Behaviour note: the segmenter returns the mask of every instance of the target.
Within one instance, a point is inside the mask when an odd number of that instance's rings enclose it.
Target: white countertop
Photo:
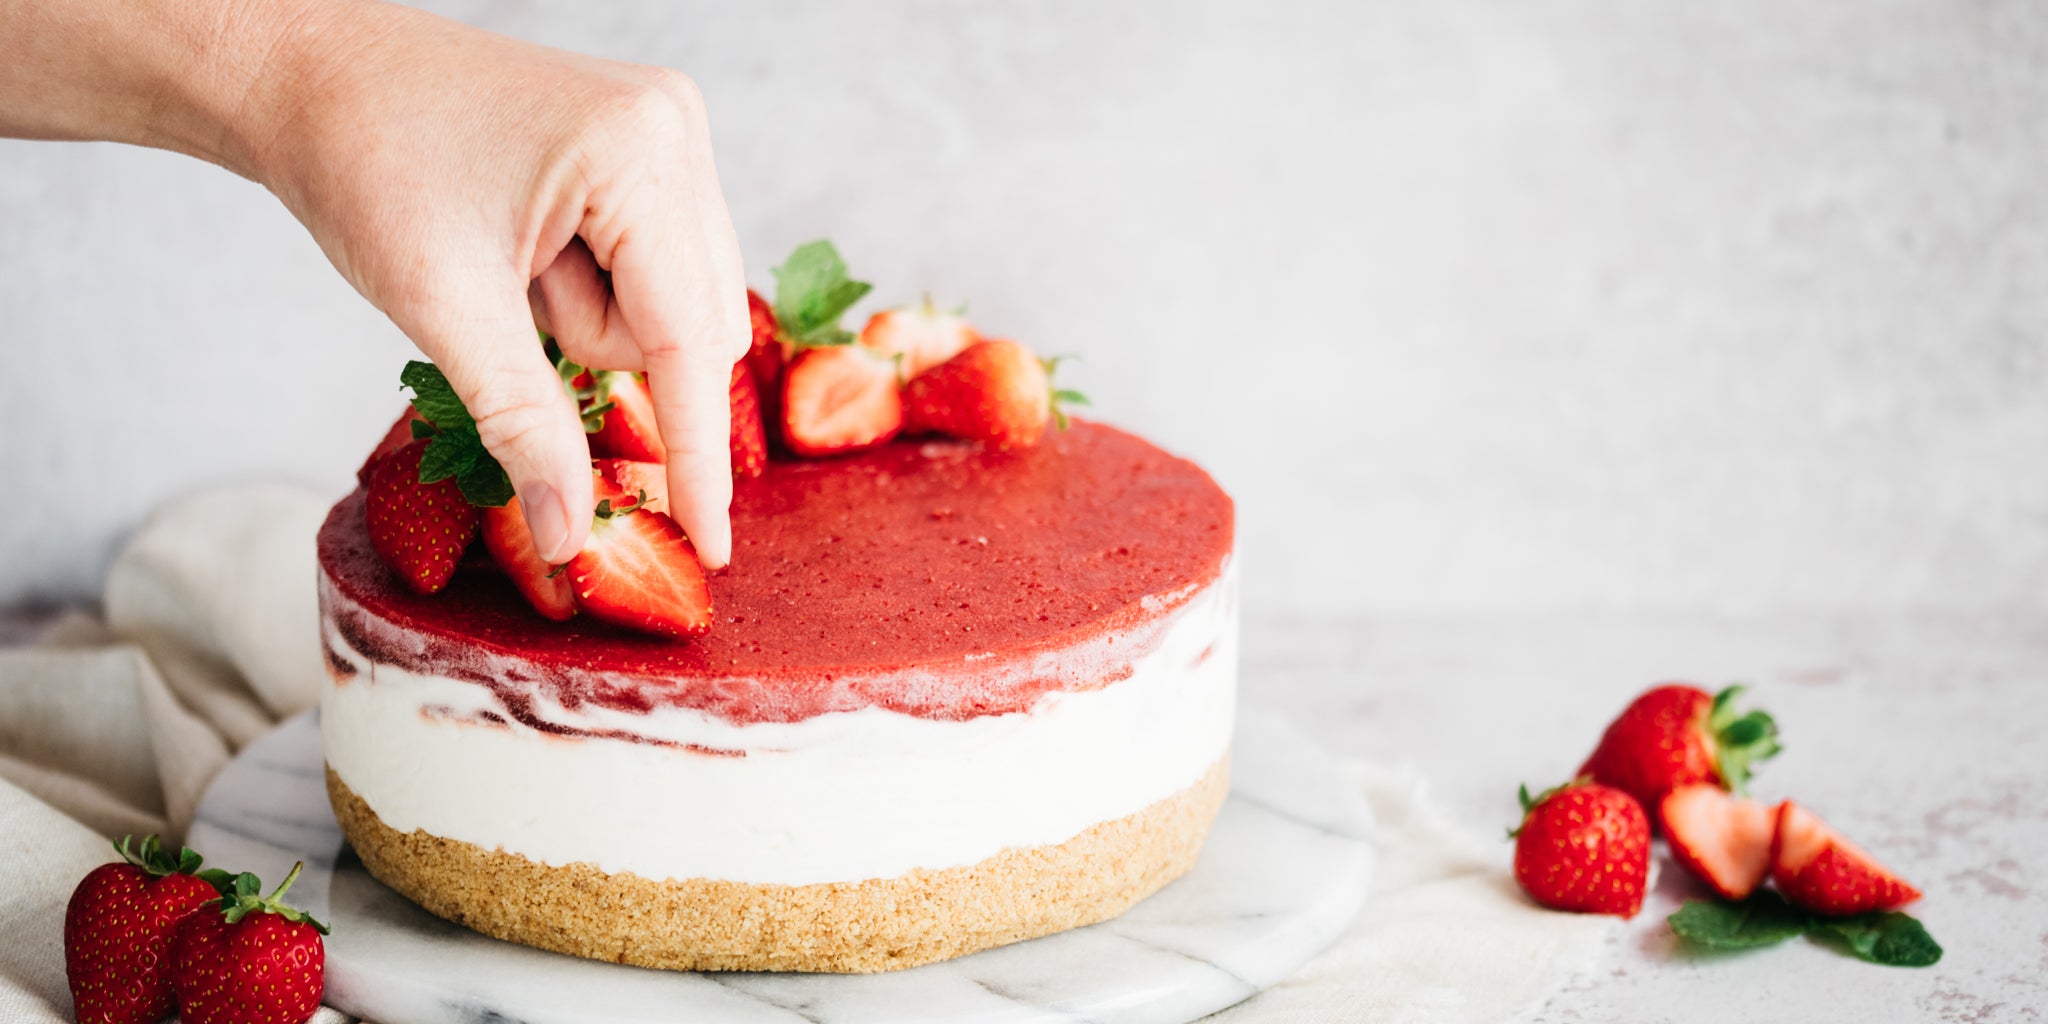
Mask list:
[[[1787,750],[1760,769],[1753,790],[1765,800],[1790,795],[1811,807],[1928,894],[1912,911],[1946,949],[1942,963],[1923,971],[1877,967],[1798,939],[1778,948],[1732,955],[1703,955],[1679,949],[1662,920],[1684,898],[1703,894],[1665,857],[1645,912],[1616,931],[1601,972],[1575,981],[1530,1019],[1541,1021],[1936,1020],[2034,1020],[2048,1012],[2048,808],[2048,748],[2038,734],[2048,719],[2048,620],[1819,617],[1748,622],[1694,618],[1258,619],[1246,622],[1246,703],[1282,709],[1332,748],[1358,757],[1418,766],[1454,815],[1485,833],[1511,824],[1516,785],[1560,782],[1576,768],[1608,721],[1635,693],[1660,681],[1748,682],[1750,702],[1776,715]]]

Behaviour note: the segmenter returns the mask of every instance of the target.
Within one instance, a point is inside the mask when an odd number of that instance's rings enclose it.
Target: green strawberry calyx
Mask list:
[[[166,877],[179,874],[193,875],[225,892],[224,886],[231,876],[221,869],[201,869],[203,857],[189,847],[181,847],[175,854],[163,845],[160,836],[153,834],[141,838],[131,835],[123,835],[113,846],[125,862],[140,869],[152,877]]]
[[[302,860],[295,865],[276,889],[267,896],[261,895],[261,881],[254,873],[245,872],[235,875],[224,888],[221,900],[217,901],[226,922],[232,926],[251,913],[258,912],[275,914],[289,921],[309,924],[323,935],[331,934],[328,926],[300,909],[283,902],[283,897],[295,882],[304,867]]]
[[[1064,431],[1069,428],[1071,422],[1064,406],[1088,406],[1092,404],[1086,395],[1076,390],[1068,389],[1051,390],[1049,401],[1049,409],[1057,429]],[[1071,354],[1040,359],[1049,385],[1059,363],[1080,358]]]
[[[1522,815],[1517,825],[1507,831],[1507,839],[1517,838],[1529,819],[1536,809],[1558,794],[1573,787],[1589,784],[1592,780],[1590,776],[1582,775],[1565,783],[1542,790],[1532,796],[1526,784],[1521,784],[1518,789],[1518,800],[1522,811]]]
[[[820,239],[797,247],[783,264],[772,269],[777,282],[774,309],[781,335],[796,348],[848,345],[856,338],[838,324],[842,315],[871,290],[871,284],[849,278],[845,262],[831,242]]]
[[[1718,771],[1725,788],[1738,795],[1745,795],[1752,767],[1782,751],[1774,719],[1761,709],[1738,714],[1734,701],[1746,687],[1735,684],[1722,690],[1714,698],[1708,714],[1706,728],[1714,743]]]

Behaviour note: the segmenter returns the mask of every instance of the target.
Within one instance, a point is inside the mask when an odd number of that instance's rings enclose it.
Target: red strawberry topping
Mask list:
[[[664,512],[639,509],[638,498],[601,479],[598,488],[600,498],[588,543],[566,566],[579,606],[594,618],[630,629],[686,639],[704,634],[712,625],[711,595],[697,552],[679,527]]]
[[[1895,909],[1920,898],[1922,892],[1894,874],[1807,809],[1787,799],[1778,806],[1771,868],[1772,880],[1788,901],[1811,912],[1832,917]]]
[[[911,379],[904,390],[906,427],[914,432],[934,432],[985,444],[998,449],[1035,445],[1051,419],[1058,417],[1064,427],[1064,417],[1056,407],[1058,402],[1085,403],[1085,398],[1073,392],[1051,390],[1050,366],[1019,344],[1005,340],[985,340],[974,343],[945,362]]]
[[[835,345],[802,349],[786,369],[782,401],[784,442],[799,456],[814,457],[854,451],[885,442],[903,427],[903,406],[893,362],[857,345]]]
[[[376,463],[367,490],[366,515],[371,542],[384,562],[415,592],[432,595],[448,584],[470,542],[475,538],[480,520],[479,511],[466,500],[454,477],[430,483],[420,483],[420,462],[429,442],[417,439]]]
[[[156,1024],[176,1010],[169,950],[175,925],[202,906],[221,897],[212,880],[219,872],[199,873],[200,856],[187,848],[174,855],[163,849],[157,836],[148,836],[131,850],[132,837],[124,837],[115,847],[123,861],[96,867],[77,885],[66,909],[63,939],[68,981],[78,1020],[106,1024]]]
[[[858,343],[885,356],[899,358],[899,373],[902,379],[908,380],[954,357],[982,338],[962,316],[937,309],[928,297],[921,306],[886,310],[873,315],[859,334]]]
[[[1730,794],[1716,784],[1692,783],[1674,788],[1664,797],[1659,814],[1673,858],[1690,873],[1708,884],[1721,898],[1738,901],[1748,898],[1770,872],[1776,815],[1769,806]]]
[[[630,496],[645,494],[644,504],[639,507],[647,511],[665,511],[668,497],[667,470],[665,464],[618,459],[596,460],[592,465],[612,487],[599,486],[599,496],[621,495]]]
[[[617,458],[657,462],[666,461],[666,449],[658,432],[652,396],[644,380],[634,373],[614,371],[586,371],[572,381],[572,387],[593,389],[596,403],[611,403],[611,408],[603,413],[601,426],[590,435],[589,443],[592,454],[599,458]]]
[[[729,387],[730,429],[730,457],[732,473],[737,478],[754,478],[766,471],[768,458],[765,425],[762,412],[760,390],[745,361],[733,366]]]
[[[565,622],[576,614],[577,607],[568,579],[538,555],[519,502],[515,496],[506,506],[482,509],[481,536],[493,559],[535,610],[548,619]]]
[[[1525,787],[1521,794],[1525,817],[1515,833],[1514,872],[1517,882],[1535,902],[1554,909],[1632,917],[1640,910],[1646,889],[1650,848],[1649,824],[1640,805],[1625,792],[1603,785],[1578,781],[1531,799]]]
[[[411,425],[422,418],[416,410],[409,406],[391,427],[359,468],[356,475],[359,485],[367,486],[375,465],[385,457],[410,443],[416,438]]]

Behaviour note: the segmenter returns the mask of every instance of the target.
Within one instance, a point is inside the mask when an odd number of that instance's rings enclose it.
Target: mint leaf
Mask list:
[[[1775,945],[1807,931],[1810,925],[1809,915],[1791,906],[1775,892],[1761,889],[1748,900],[1738,903],[1697,900],[1688,901],[1666,919],[1674,933],[1691,942],[1713,949],[1746,949]]]
[[[413,423],[413,436],[431,438],[421,455],[420,483],[434,483],[454,476],[465,499],[475,506],[494,507],[504,506],[514,494],[505,471],[482,443],[473,419],[440,370],[429,362],[409,361],[401,374],[401,383],[415,393],[411,403],[431,428],[417,422]]]
[[[1813,932],[1840,940],[1854,956],[1869,962],[1889,966],[1918,967],[1931,966],[1941,959],[1943,950],[1920,922],[1906,914],[1893,912],[1877,912],[1849,918],[1835,919],[1818,919],[1813,922]]]
[[[428,443],[422,454],[419,470],[420,483],[432,483],[465,472],[475,465],[482,453],[482,445],[473,427],[465,430],[438,432]]]
[[[440,430],[454,430],[474,422],[461,400],[440,370],[432,363],[414,360],[407,363],[401,374],[401,384],[414,392],[413,405],[423,418]]]
[[[470,504],[482,507],[503,507],[514,497],[514,491],[507,475],[497,461],[485,453],[470,467],[457,476],[458,487]]]
[[[799,348],[851,344],[854,335],[838,326],[840,317],[873,287],[867,283],[849,279],[844,260],[828,240],[817,240],[798,247],[781,266],[772,269],[777,281],[775,311],[781,329]]]

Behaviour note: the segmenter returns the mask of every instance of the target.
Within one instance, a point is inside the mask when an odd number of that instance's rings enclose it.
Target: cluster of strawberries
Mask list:
[[[371,541],[382,559],[412,591],[429,595],[445,588],[478,535],[494,561],[539,615],[561,622],[580,614],[629,629],[682,639],[703,635],[713,623],[709,586],[690,541],[667,514],[666,450],[656,426],[652,395],[642,375],[576,366],[543,339],[588,432],[598,500],[588,544],[564,566],[540,559],[503,469],[483,446],[472,417],[436,367],[410,362],[400,379],[415,398],[359,470]],[[773,456],[826,457],[877,446],[902,433],[939,434],[1000,449],[1034,445],[1053,421],[1065,426],[1062,404],[1085,404],[1085,397],[1051,388],[1052,360],[1042,360],[1016,342],[982,337],[961,315],[925,304],[876,313],[856,336],[838,321],[871,287],[848,277],[844,262],[829,241],[800,246],[780,268],[774,304],[750,290],[752,348],[733,368],[729,386],[731,465],[741,480],[764,474]]]
[[[78,1020],[107,1024],[155,1024],[177,1014],[185,1024],[302,1024],[318,1009],[324,986],[324,925],[282,901],[300,871],[296,866],[273,893],[263,897],[256,875],[201,868],[201,857],[188,848],[173,854],[153,835],[138,842],[126,836],[115,845],[123,860],[94,869],[77,885],[67,907],[64,930],[67,975]]]
[[[1520,886],[1538,903],[1561,910],[1632,916],[1643,906],[1653,829],[1662,831],[1674,860],[1725,901],[1748,901],[1768,878],[1791,906],[1828,919],[1892,910],[1922,895],[1799,804],[1787,799],[1774,807],[1743,797],[1750,767],[1780,750],[1774,720],[1759,710],[1740,715],[1733,704],[1740,686],[1713,695],[1687,684],[1655,687],[1639,697],[1612,722],[1574,781],[1533,798],[1523,789],[1524,818],[1515,833],[1514,874]]]

